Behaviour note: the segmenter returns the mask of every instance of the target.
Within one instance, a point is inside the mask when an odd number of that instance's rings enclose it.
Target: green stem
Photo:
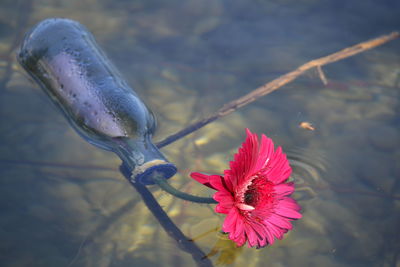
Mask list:
[[[219,203],[212,198],[195,196],[185,193],[171,186],[164,177],[160,174],[155,172],[152,178],[155,183],[157,184],[165,191],[176,197],[189,201],[194,202],[208,204],[214,204]]]

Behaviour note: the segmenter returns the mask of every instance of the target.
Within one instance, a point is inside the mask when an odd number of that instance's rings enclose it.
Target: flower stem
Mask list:
[[[193,202],[209,204],[214,204],[219,202],[216,201],[212,198],[195,196],[190,194],[185,193],[171,186],[164,177],[160,174],[156,172],[155,172],[152,178],[155,183],[157,184],[165,191],[176,197],[189,201]]]

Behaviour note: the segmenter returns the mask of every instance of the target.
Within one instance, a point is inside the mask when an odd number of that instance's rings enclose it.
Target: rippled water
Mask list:
[[[156,114],[159,121],[156,141],[215,111],[226,103],[312,59],[323,56],[359,42],[400,29],[399,2],[393,0],[377,1],[297,0],[255,1],[217,0],[195,1],[122,1],[100,0],[64,1],[4,1],[0,7],[0,266],[195,266],[193,259],[168,236],[143,203],[139,196],[118,171],[120,161],[114,154],[100,150],[88,144],[75,133],[38,87],[32,83],[15,61],[15,50],[24,33],[41,19],[57,16],[78,20],[93,32],[101,46]],[[181,170],[171,181],[175,187],[196,194],[209,196],[212,192],[188,179],[189,171],[221,173],[244,138],[244,127],[268,135],[287,152],[294,170],[293,177],[297,185],[295,197],[303,207],[303,218],[294,223],[294,230],[272,246],[258,250],[245,247],[238,249],[217,232],[224,218],[215,214],[212,206],[192,204],[171,197],[154,186],[149,188],[178,227],[204,251],[215,265],[250,266],[400,266],[400,170],[399,97],[400,75],[400,39],[386,45],[323,68],[330,83],[325,87],[313,70],[294,82],[234,113],[164,148],[164,152]],[[309,131],[297,126],[304,121],[311,122],[317,130]]]

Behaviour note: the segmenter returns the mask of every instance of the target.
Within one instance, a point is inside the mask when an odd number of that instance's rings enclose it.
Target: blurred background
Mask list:
[[[38,86],[33,82],[16,62],[15,55],[24,33],[46,17],[65,17],[79,21],[89,29],[129,83],[152,109],[158,118],[157,141],[218,109],[224,104],[293,69],[306,62],[360,42],[400,29],[400,2],[393,0],[346,1],[342,0],[273,0],[269,1],[211,0],[196,1],[122,0],[0,0],[0,265],[5,267],[20,266],[196,266],[190,255],[180,250],[173,239],[169,238],[148,210],[136,192],[118,171],[120,160],[112,153],[101,150],[88,144],[76,134]],[[244,138],[245,128],[267,135],[288,154],[294,170],[292,179],[296,182],[297,191],[293,196],[302,206],[303,219],[294,222],[294,230],[285,235],[285,239],[263,249],[237,248],[218,232],[225,216],[214,213],[213,206],[194,204],[172,198],[154,186],[149,187],[165,210],[181,230],[199,246],[217,266],[400,266],[400,135],[399,130],[400,40],[395,40],[381,47],[323,67],[329,83],[325,86],[314,71],[310,71],[292,83],[164,148],[163,152],[180,170],[170,181],[175,187],[197,195],[211,196],[212,192],[189,178],[191,170],[221,175]],[[299,122],[311,122],[315,131],[299,128]]]

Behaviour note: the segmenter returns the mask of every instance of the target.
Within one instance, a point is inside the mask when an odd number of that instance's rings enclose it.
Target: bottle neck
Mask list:
[[[182,192],[168,184],[167,179],[173,176],[178,171],[172,163],[168,162],[155,145],[151,141],[149,137],[145,137],[142,139],[119,139],[117,148],[115,151],[123,161],[125,168],[127,168],[131,174],[129,178],[131,183],[139,183],[147,185],[156,184],[160,186],[160,188],[174,196],[188,201],[200,203],[218,203],[212,198],[195,196]]]
[[[154,184],[152,177],[154,172],[158,173],[166,179],[171,178],[177,171],[176,167],[166,159],[158,149],[151,141],[149,136],[145,136],[137,139],[126,139],[128,138],[118,139],[118,145],[115,151],[131,172],[131,178],[132,182],[139,182],[146,185]]]

